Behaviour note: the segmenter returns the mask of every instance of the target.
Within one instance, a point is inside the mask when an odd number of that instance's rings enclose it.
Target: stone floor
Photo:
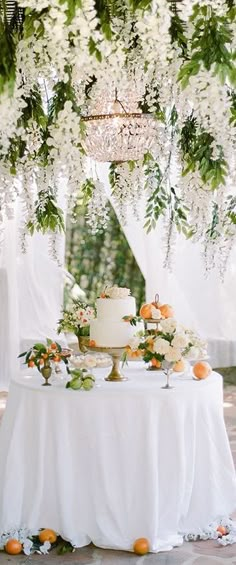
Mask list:
[[[10,564],[21,565],[25,564],[40,565],[78,565],[160,565],[236,565],[236,544],[231,546],[223,547],[219,546],[216,541],[202,541],[198,542],[184,543],[180,548],[176,548],[169,552],[165,552],[157,554],[149,554],[143,557],[139,557],[132,553],[99,549],[92,545],[63,555],[58,555],[57,549],[52,550],[49,555],[45,556],[35,555],[28,557],[23,555],[19,556],[8,556],[4,552],[0,552],[0,565],[6,565]],[[225,419],[235,464],[236,466],[236,386],[229,385],[225,387],[224,401]],[[0,416],[3,412],[5,407],[6,397],[6,393],[0,393]],[[236,514],[232,517],[236,520]]]

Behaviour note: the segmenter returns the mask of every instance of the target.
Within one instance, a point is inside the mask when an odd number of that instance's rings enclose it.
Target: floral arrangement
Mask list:
[[[206,343],[196,334],[191,330],[189,330],[178,324],[174,318],[167,318],[160,321],[160,329],[153,332],[148,330],[139,333],[131,339],[126,350],[126,355],[134,352],[141,351],[144,361],[147,363],[151,362],[152,366],[160,367],[164,363],[174,365],[186,359],[196,359],[206,357]]]
[[[123,287],[119,287],[116,285],[112,286],[114,287],[106,287],[104,291],[104,292],[101,293],[100,298],[123,299],[128,298],[130,295],[130,289]]]
[[[63,317],[59,320],[58,325],[58,333],[64,332],[69,332],[74,333],[77,337],[82,336],[89,336],[90,330],[90,320],[95,319],[95,309],[83,302],[76,300],[78,301],[74,301],[72,308],[69,310],[63,310]]]
[[[121,0],[107,1],[83,0],[76,2],[72,0],[19,0],[11,14],[7,0],[0,11],[1,51],[4,55],[0,80],[0,221],[3,228],[5,216],[11,218],[14,212],[14,201],[19,196],[24,203],[25,221],[21,227],[22,248],[26,250],[26,235],[36,230],[49,231],[55,253],[56,236],[64,227],[64,217],[58,205],[57,189],[60,178],[64,179],[69,211],[73,212],[78,200],[87,206],[87,219],[94,230],[105,227],[107,219],[106,192],[86,154],[86,141],[91,123],[87,118],[104,104],[102,111],[108,107],[115,92],[125,109],[131,110],[136,105],[139,111],[152,117],[154,137],[141,158],[122,162],[112,161],[110,167],[110,180],[113,199],[123,220],[128,209],[142,218],[143,197],[146,196],[145,226],[148,232],[155,227],[159,218],[164,218],[166,257],[166,265],[170,262],[177,231],[188,237],[202,242],[207,268],[217,265],[223,272],[236,235],[236,199],[232,189],[235,184],[236,69],[235,60],[236,7],[232,0],[173,0]]]
[[[59,343],[55,342],[48,338],[47,337],[46,344],[40,343],[36,343],[27,351],[22,353],[17,357],[21,358],[25,357],[25,364],[30,368],[36,367],[41,372],[42,367],[49,364],[52,361],[56,363],[64,362],[68,366],[68,353],[63,352],[63,350]]]

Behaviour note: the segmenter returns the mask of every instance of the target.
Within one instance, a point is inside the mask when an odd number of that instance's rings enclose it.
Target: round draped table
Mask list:
[[[112,383],[102,380],[108,369],[93,370],[97,379],[95,388],[90,392],[65,389],[65,384],[58,380],[58,386],[42,387],[40,374],[21,376],[11,383],[6,410],[0,430],[0,532],[5,532],[14,527],[51,528],[78,547],[93,543],[100,547],[131,550],[134,540],[139,537],[149,538],[152,552],[169,549],[182,543],[182,533],[191,533],[207,528],[212,521],[230,513],[236,508],[236,477],[223,417],[222,377],[214,372],[205,381],[194,381],[190,375],[177,375],[172,377],[173,390],[162,390],[165,378],[161,372],[147,372],[142,363],[131,363],[125,371],[129,378],[128,382]]]

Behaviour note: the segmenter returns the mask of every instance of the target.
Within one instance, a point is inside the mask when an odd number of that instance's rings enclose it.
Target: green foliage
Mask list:
[[[169,195],[167,193],[165,185],[163,181],[163,176],[160,168],[158,162],[151,162],[151,165],[146,168],[147,180],[145,186],[146,190],[149,186],[151,176],[152,178],[152,191],[147,201],[147,203],[144,228],[149,232],[156,227],[156,224],[162,214],[163,216],[168,206],[169,199]]]
[[[54,232],[58,231],[62,232],[65,231],[63,212],[61,209],[56,206],[55,199],[54,195],[50,192],[40,191],[38,195],[38,199],[35,203],[35,209],[34,218],[27,223],[27,228],[32,236],[35,231],[40,231],[43,233],[50,231]]]
[[[208,183],[213,190],[217,189],[221,184],[225,184],[225,180],[228,172],[228,165],[224,158],[223,151],[218,159],[213,159],[213,154],[212,143],[214,139],[211,134],[197,127],[196,118],[188,117],[182,129],[179,143],[185,164],[183,175],[185,175],[196,170],[198,170],[204,183]]]
[[[0,95],[3,91],[5,86],[7,86],[10,96],[14,90],[15,72],[15,54],[17,35],[17,30],[11,27],[7,20],[6,9],[6,4],[4,0],[0,0]]]
[[[74,277],[78,285],[85,291],[88,303],[93,303],[99,295],[103,292],[105,287],[114,285],[123,286],[130,288],[132,295],[136,297],[137,305],[138,309],[145,299],[145,282],[131,250],[129,246],[115,214],[109,204],[109,222],[105,231],[99,231],[96,235],[92,235],[86,223],[85,217],[86,209],[80,206],[77,209],[77,216],[76,223],[68,223],[66,234],[66,266],[68,270]]]
[[[193,7],[193,14],[191,18],[194,27],[192,37],[189,43],[189,52],[187,56],[189,60],[183,64],[180,70],[178,79],[184,89],[188,84],[190,77],[197,74],[202,66],[209,71],[211,68],[219,76],[221,81],[224,83],[227,77],[233,84],[236,84],[236,72],[233,60],[233,54],[230,45],[232,41],[232,32],[229,27],[228,22],[225,18],[216,14],[209,5],[201,7],[197,4]]]

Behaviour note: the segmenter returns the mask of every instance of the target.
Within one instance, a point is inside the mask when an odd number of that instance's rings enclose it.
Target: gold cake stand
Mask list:
[[[152,324],[156,325],[156,328],[154,330],[150,330],[150,332],[155,333],[158,331],[158,327],[161,322],[161,319],[156,320],[158,319],[148,318],[143,318],[144,324],[145,331],[146,330],[148,330],[147,324]]]
[[[126,381],[129,379],[120,372],[120,365],[121,357],[125,350],[125,347],[101,347],[93,346],[89,345],[90,341],[90,337],[79,336],[78,341],[79,339],[79,347],[82,352],[85,353],[88,351],[106,353],[112,357],[112,366],[111,370],[109,374],[105,379],[106,381],[115,382],[119,382]]]

